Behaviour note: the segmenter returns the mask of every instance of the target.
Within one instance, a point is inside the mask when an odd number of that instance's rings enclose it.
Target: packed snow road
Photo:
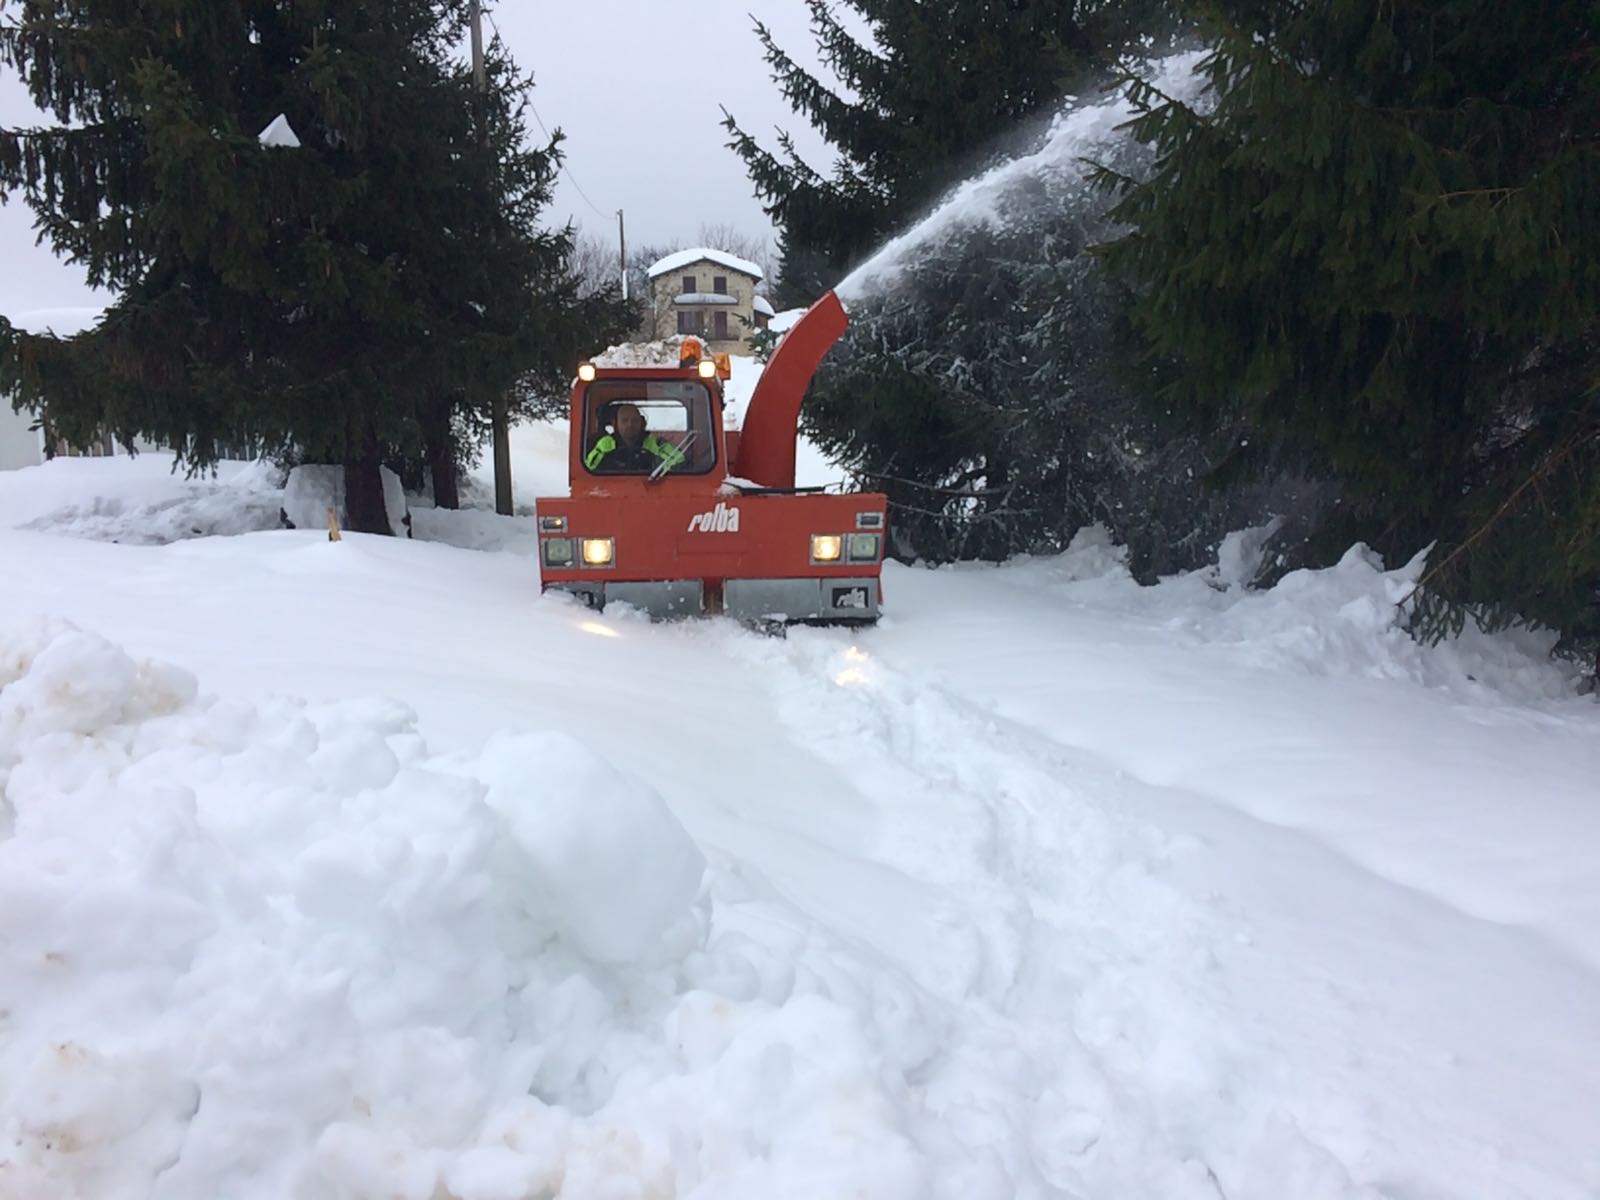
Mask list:
[[[4,531],[0,648],[0,1195],[28,1197],[460,1197],[720,1196],[1293,1198],[1592,1198],[1600,1184],[1600,887],[1589,861],[1600,827],[1600,715],[1526,640],[1474,638],[1423,651],[1392,627],[1392,601],[1415,571],[1384,572],[1361,555],[1263,594],[1242,594],[1224,569],[1139,590],[1093,537],[1063,557],[999,569],[888,572],[889,620],[866,635],[812,629],[769,640],[717,622],[662,626],[537,597],[528,557],[429,543],[268,532],[146,547]],[[418,527],[468,546],[522,546],[528,523],[421,513]],[[170,504],[137,503],[112,480],[89,515],[130,531]],[[254,484],[204,503],[236,512],[261,501]]]

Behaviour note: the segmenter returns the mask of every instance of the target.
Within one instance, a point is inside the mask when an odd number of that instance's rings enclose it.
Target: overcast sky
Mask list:
[[[726,148],[719,104],[727,106],[747,129],[771,147],[773,126],[789,129],[802,151],[821,166],[829,161],[819,137],[788,109],[772,82],[748,13],[755,8],[786,50],[808,65],[816,61],[803,0],[603,0],[500,0],[490,16],[519,65],[535,74],[534,106],[546,125],[566,133],[567,169],[548,215],[557,225],[570,217],[586,229],[615,238],[616,209],[624,209],[628,241],[633,246],[692,240],[702,223],[730,223],[756,236],[769,237],[772,228],[754,199],[741,161]],[[33,245],[32,214],[17,197],[0,210],[0,314],[100,303],[84,284],[80,272]],[[32,107],[14,71],[0,66],[0,123],[10,126],[34,122]]]

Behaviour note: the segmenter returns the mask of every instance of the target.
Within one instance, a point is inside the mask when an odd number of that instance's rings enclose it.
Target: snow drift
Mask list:
[[[495,739],[475,761],[431,759],[405,707],[383,702],[241,704],[200,696],[188,672],[133,659],[102,639],[59,622],[35,622],[0,639],[0,1178],[14,1197],[398,1197],[500,1200],[536,1195],[671,1194],[722,1175],[720,1195],[831,1193],[838,1149],[874,1143],[896,1174],[907,1171],[851,1010],[808,992],[790,968],[739,935],[710,936],[702,854],[646,782],[624,775],[572,739],[552,734]],[[648,1132],[671,1127],[694,1142],[655,1141]],[[755,1103],[772,1115],[750,1126]]]

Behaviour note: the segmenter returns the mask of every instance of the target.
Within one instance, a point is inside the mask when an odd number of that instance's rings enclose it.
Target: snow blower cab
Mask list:
[[[730,428],[722,388],[731,373],[726,355],[707,356],[697,339],[686,339],[677,364],[618,367],[582,363],[570,397],[569,496],[537,500],[542,590],[570,592],[595,610],[622,601],[660,617],[722,613],[750,623],[874,623],[879,616],[881,567],[886,535],[886,498],[880,494],[838,494],[794,486],[798,414],[807,387],[822,357],[843,332],[847,318],[837,298],[829,292],[779,341],[737,428]]]

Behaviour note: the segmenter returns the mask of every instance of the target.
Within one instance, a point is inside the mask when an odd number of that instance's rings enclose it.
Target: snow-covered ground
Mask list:
[[[277,474],[241,463],[191,484],[148,457],[57,462],[0,478],[0,1196],[17,1200],[650,1197],[1071,1198],[1075,1200],[1594,1200],[1600,1176],[1600,711],[1527,635],[1417,647],[1392,622],[1416,565],[1386,571],[1363,553],[1260,594],[1240,591],[1239,540],[1216,569],[1141,590],[1092,533],[1063,556],[996,568],[886,569],[887,616],[875,631],[800,630],[774,641],[718,621],[660,625],[538,596],[531,517],[415,510],[415,541],[276,529]],[[531,426],[514,438],[522,503],[564,487],[560,429]]]

